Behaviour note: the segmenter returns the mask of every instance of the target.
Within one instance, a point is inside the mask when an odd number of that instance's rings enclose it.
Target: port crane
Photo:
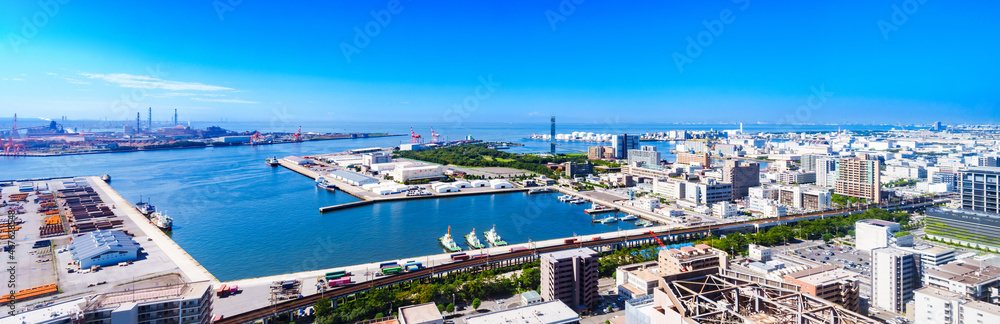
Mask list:
[[[301,135],[301,126],[299,126],[297,133],[292,134],[293,139],[295,142],[299,142],[302,141]]]
[[[432,142],[439,142],[439,140],[440,134],[434,132],[434,130],[432,126],[431,128],[431,132]]]
[[[649,234],[654,238],[661,248],[666,248],[666,246],[655,234],[651,229],[648,233]]]
[[[420,143],[421,137],[421,135],[415,134],[412,127],[410,127],[411,131],[411,143],[415,144]]]
[[[263,137],[259,132],[260,131],[256,131],[255,133],[250,136],[251,144],[252,145],[254,145],[260,143]]]
[[[16,113],[14,116],[13,125],[7,139],[7,143],[3,147],[3,155],[11,155],[26,154],[26,149],[24,145],[19,143],[14,143],[14,137],[18,133],[17,118]]]

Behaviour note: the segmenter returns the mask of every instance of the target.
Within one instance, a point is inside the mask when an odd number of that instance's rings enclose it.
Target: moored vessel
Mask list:
[[[470,234],[465,235],[466,240],[470,248],[475,249],[481,249],[486,247],[478,238],[475,232],[475,229],[473,228],[472,232],[468,233]]]
[[[492,229],[489,231],[484,232],[485,238],[490,245],[495,246],[502,246],[507,245],[507,242],[503,241],[500,236],[495,230],[495,224]]]
[[[150,215],[150,220],[154,225],[163,230],[172,230],[172,218],[166,215],[165,212],[153,212],[151,216]]]
[[[448,231],[445,236],[440,237],[439,240],[440,244],[444,247],[446,251],[451,252],[457,252],[462,250],[454,241],[450,234],[450,225]]]

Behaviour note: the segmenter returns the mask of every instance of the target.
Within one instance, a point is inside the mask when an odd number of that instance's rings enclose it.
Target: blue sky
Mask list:
[[[993,15],[1000,4],[989,1],[728,1],[548,1],[347,1],[335,4],[305,1],[290,4],[245,0],[69,2],[48,8],[31,1],[3,1],[0,11],[0,115],[82,119],[133,119],[136,111],[154,107],[154,120],[168,120],[177,107],[183,120],[219,120],[265,121],[291,116],[302,120],[459,122],[542,121],[554,114],[564,121],[683,122],[848,123],[854,122],[929,123],[997,122],[1000,78],[1000,23]],[[368,35],[358,38],[355,28],[364,31],[368,25]]]

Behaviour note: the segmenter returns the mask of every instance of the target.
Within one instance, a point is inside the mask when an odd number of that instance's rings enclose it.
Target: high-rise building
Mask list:
[[[880,161],[876,159],[867,159],[867,157],[856,157],[854,158],[840,159],[838,167],[838,178],[835,184],[835,194],[866,199],[874,203],[879,203],[881,199],[880,166]]]
[[[920,287],[921,273],[920,258],[917,254],[890,247],[885,248],[879,248],[872,251],[872,279],[873,305],[897,313],[904,313],[906,304],[913,299],[913,291]]]
[[[550,143],[550,154],[555,157],[555,147],[556,131],[555,116],[551,116],[551,122]]]
[[[621,135],[612,135],[612,146],[615,153],[615,158],[620,159],[628,159],[628,150],[635,150],[640,149],[640,135],[619,134]]]
[[[748,195],[748,189],[759,185],[759,171],[760,173],[759,163],[734,160],[725,160],[722,174],[723,178],[723,182],[732,184],[732,200],[742,199]]]
[[[598,253],[588,248],[574,249],[542,254],[540,258],[541,268],[541,297],[546,301],[559,300],[578,310],[595,308],[599,302],[598,289],[598,278],[599,274]]]
[[[856,222],[855,229],[857,249],[865,252],[869,252],[875,249],[880,248],[888,247],[890,242],[890,237],[893,237],[893,233],[900,231],[900,226],[898,223],[874,219],[869,219]]]
[[[960,172],[959,191],[961,194],[962,208],[966,209],[991,213],[1000,213],[1000,195],[998,195],[998,184],[1000,184],[1000,168],[996,167],[974,167]]]
[[[659,165],[661,154],[657,151],[655,146],[642,146],[642,149],[638,150],[629,150],[628,155],[628,164],[631,165]]]
[[[816,180],[817,185],[829,188],[834,188],[839,175],[837,171],[838,160],[831,158],[821,158],[816,160],[815,164]]]
[[[588,161],[583,163],[569,162],[563,163],[563,167],[565,176],[572,179],[578,176],[587,175],[593,173],[593,163]]]
[[[699,165],[705,168],[711,167],[711,161],[709,153],[677,153],[677,163],[681,164],[694,165]]]
[[[800,161],[800,166],[802,171],[808,172],[817,170],[817,161],[821,159],[826,159],[830,157],[828,155],[812,154],[802,154]]]

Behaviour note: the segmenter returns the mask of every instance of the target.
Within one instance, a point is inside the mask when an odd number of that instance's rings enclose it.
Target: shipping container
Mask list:
[[[570,239],[566,239],[565,238],[564,243],[568,244],[577,243],[579,239],[573,238]]]
[[[393,274],[402,272],[402,267],[398,265],[394,266],[392,266],[386,267],[381,269],[384,275],[385,274]]]
[[[405,270],[407,271],[411,271],[418,270],[422,268],[422,264],[419,262],[410,262],[405,265]]]
[[[384,268],[388,266],[392,266],[397,265],[397,262],[384,262],[386,263],[381,263],[379,266],[379,268]]]
[[[474,259],[473,260],[487,257],[487,254],[479,254],[475,255],[473,255],[472,254],[471,259]]]
[[[528,250],[527,249],[526,247],[514,247],[510,249],[510,252],[516,252]]]
[[[329,287],[334,287],[342,285],[350,284],[351,282],[351,278],[340,278],[342,279],[337,279],[329,281]]]
[[[592,238],[592,241],[597,241],[601,239],[601,237],[597,236],[599,237],[596,237]]]
[[[344,270],[338,270],[340,271],[335,271],[326,273],[325,275],[325,279],[328,280],[338,279],[346,276],[349,274]]]
[[[225,317],[222,315],[216,315],[215,317],[214,315],[213,322],[217,322],[222,320]]]
[[[234,294],[238,292],[239,291],[238,286],[239,285],[233,284],[229,289],[231,294]]]
[[[458,253],[456,254],[452,254],[451,257],[453,261],[457,261],[468,260],[469,258],[469,256],[465,253]]]
[[[227,284],[223,284],[218,288],[217,292],[217,296],[222,296],[226,295],[229,291],[229,288]]]

